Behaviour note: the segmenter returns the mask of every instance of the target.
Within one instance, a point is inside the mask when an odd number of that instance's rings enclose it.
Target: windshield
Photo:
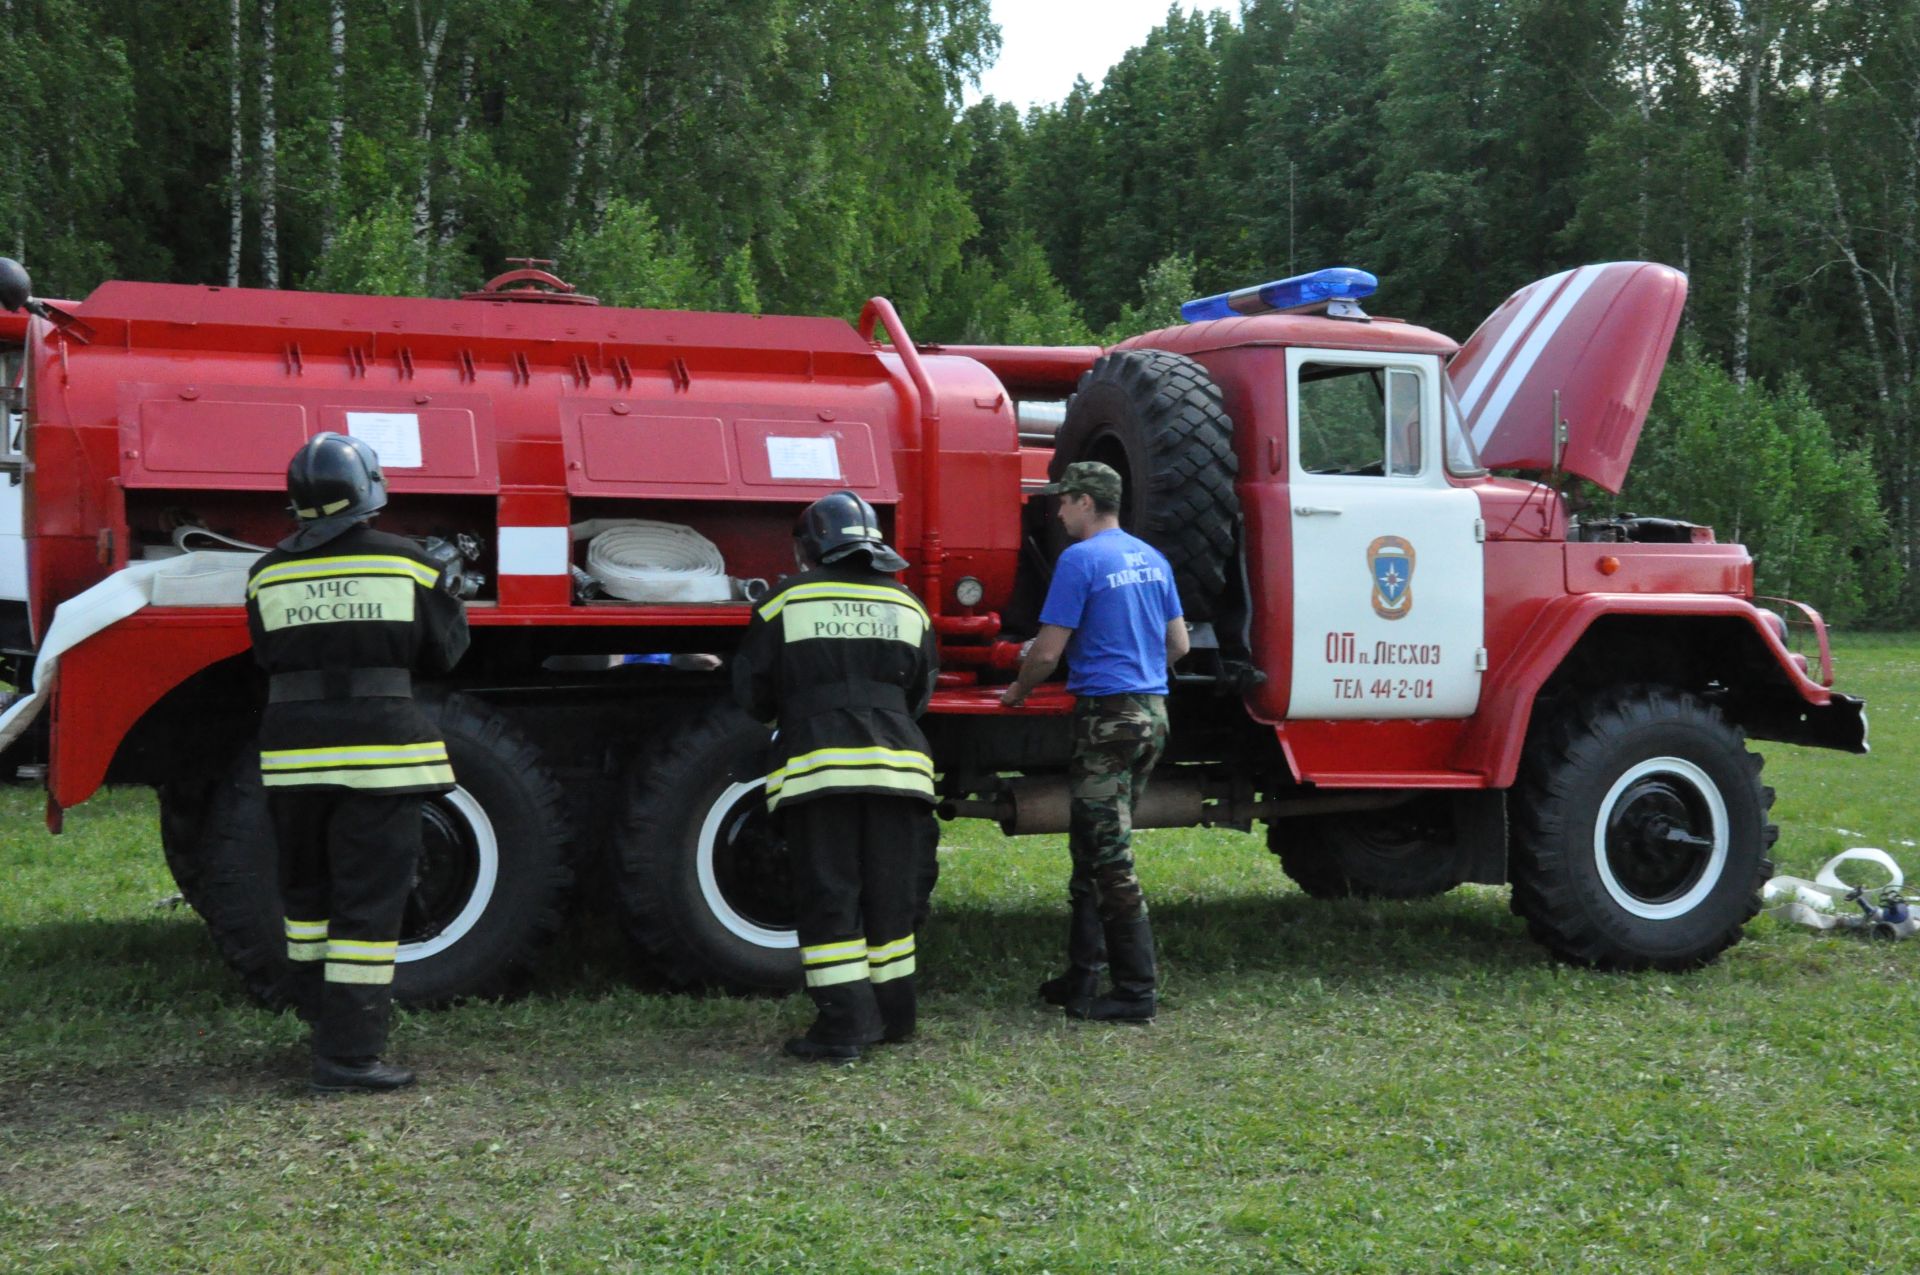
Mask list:
[[[1457,477],[1483,476],[1487,471],[1480,458],[1471,438],[1465,429],[1456,390],[1451,377],[1441,377],[1446,462],[1449,473]]]

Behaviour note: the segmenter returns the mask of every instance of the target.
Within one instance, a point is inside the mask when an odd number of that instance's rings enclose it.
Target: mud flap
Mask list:
[[[1459,853],[1458,866],[1462,883],[1499,885],[1508,883],[1507,834],[1507,793],[1503,790],[1477,790],[1452,793],[1451,811]]]

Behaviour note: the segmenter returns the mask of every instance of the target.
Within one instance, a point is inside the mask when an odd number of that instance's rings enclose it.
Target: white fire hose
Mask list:
[[[1762,889],[1762,902],[1776,904],[1768,912],[1784,920],[1821,930],[1842,929],[1867,930],[1877,937],[1892,939],[1904,938],[1920,931],[1920,922],[1903,893],[1904,873],[1884,849],[1861,847],[1844,851],[1823,864],[1812,881],[1789,875],[1775,876]],[[1880,886],[1849,886],[1839,877],[1837,869],[1845,862],[1869,862],[1885,870],[1889,879]]]
[[[571,530],[573,539],[589,539],[586,570],[611,597],[640,602],[710,602],[731,600],[736,586],[727,573],[723,557],[715,545],[690,527],[651,520],[607,519],[575,524]]]

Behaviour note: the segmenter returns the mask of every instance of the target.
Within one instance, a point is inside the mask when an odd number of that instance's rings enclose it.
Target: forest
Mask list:
[[[1179,5],[1102,79],[1028,112],[968,93],[1000,45],[984,0],[0,0],[0,250],[27,263],[42,295],[80,297],[104,278],[455,296],[522,256],[555,259],[559,273],[610,304],[853,315],[868,295],[891,296],[918,340],[1105,342],[1175,322],[1178,300],[1334,264],[1367,268],[1383,281],[1370,307],[1464,338],[1505,297],[1528,282],[1586,260],[1657,259],[1691,276],[1689,307],[1626,491],[1602,504],[1705,522],[1754,549],[1760,591],[1804,597],[1844,624],[1919,622],[1920,372],[1920,0],[1256,0],[1198,15]]]

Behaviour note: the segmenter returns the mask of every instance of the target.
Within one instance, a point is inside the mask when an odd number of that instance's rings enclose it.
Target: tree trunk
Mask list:
[[[332,0],[330,31],[331,68],[330,73],[330,115],[328,131],[328,162],[326,200],[321,246],[323,256],[331,249],[337,230],[345,128],[344,111],[344,92],[347,38],[346,0]]]
[[[414,0],[413,12],[420,57],[421,102],[415,131],[420,153],[417,195],[414,216],[414,234],[417,241],[426,245],[432,229],[431,205],[432,195],[432,115],[436,86],[437,68],[448,24],[448,16],[444,11],[436,21],[430,34],[426,30],[419,0]]]
[[[227,286],[238,287],[240,280],[244,222],[244,152],[242,102],[242,0],[230,0],[230,110],[229,241]]]
[[[1765,9],[1754,0],[1748,0],[1743,15],[1747,28],[1748,43],[1745,70],[1747,116],[1745,124],[1745,149],[1741,171],[1741,233],[1739,271],[1736,286],[1734,345],[1732,375],[1736,383],[1744,387],[1748,378],[1755,241],[1756,171],[1759,147],[1760,84],[1764,69],[1767,38]]]
[[[1840,192],[1831,157],[1830,138],[1825,110],[1825,67],[1815,67],[1809,75],[1809,100],[1820,147],[1819,173],[1830,202],[1833,220],[1825,232],[1848,264],[1855,291],[1855,299],[1876,380],[1876,392],[1884,410],[1890,399],[1889,377],[1873,309],[1866,271],[1858,256],[1845,203]]]
[[[275,72],[275,0],[260,0],[262,31],[262,50],[260,92],[260,168],[261,180],[260,203],[261,263],[264,287],[275,288],[281,287],[277,217],[277,129],[274,104]]]
[[[474,64],[474,53],[469,47],[462,55],[458,89],[458,108],[453,128],[451,149],[457,154],[463,145],[470,121]],[[452,187],[443,198],[440,218],[439,241],[442,246],[450,244],[458,232],[461,220],[460,191],[456,172]]]
[[[589,66],[584,80],[585,100],[576,123],[569,173],[563,204],[571,222],[585,169],[596,120],[595,108],[600,88],[600,68],[611,35],[618,0],[601,0],[598,20],[590,47]]]
[[[609,195],[609,181],[612,168],[612,111],[608,110],[601,113],[598,121],[593,152],[595,170],[593,198],[591,202],[594,224],[598,225],[603,219]],[[607,54],[600,78],[609,99],[618,92],[620,71],[625,44],[626,3],[607,0],[606,11],[610,21],[607,39]]]

